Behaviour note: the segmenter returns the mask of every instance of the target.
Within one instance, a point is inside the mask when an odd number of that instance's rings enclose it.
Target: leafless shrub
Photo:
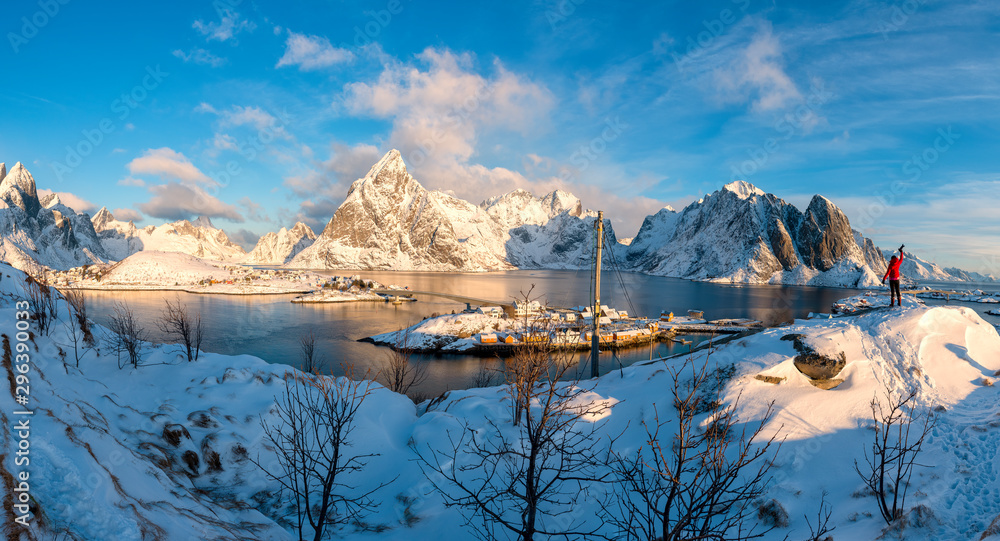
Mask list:
[[[632,455],[615,455],[612,465],[618,483],[617,508],[608,511],[609,521],[618,526],[621,538],[672,541],[684,539],[742,540],[760,537],[770,530],[756,531],[754,502],[766,492],[772,462],[771,451],[777,452],[776,435],[762,440],[763,428],[773,415],[772,403],[755,429],[743,424],[736,414],[739,401],[725,408],[720,401],[721,387],[706,393],[706,387],[711,387],[707,360],[704,366],[696,368],[689,359],[680,369],[672,370],[671,404],[676,416],[676,425],[673,430],[666,430],[671,419],[661,419],[654,403],[654,422],[643,422],[647,437],[647,443]],[[699,416],[707,410],[707,428],[700,429]]]
[[[387,484],[382,484],[365,492],[350,484],[354,476],[366,467],[368,459],[378,454],[353,454],[352,447],[357,413],[372,391],[372,382],[367,380],[353,380],[348,377],[335,378],[296,372],[287,379],[287,391],[277,399],[275,424],[260,420],[266,438],[276,451],[278,467],[269,469],[258,459],[253,462],[293,497],[297,530],[300,540],[311,529],[314,541],[320,541],[327,530],[349,523],[358,523],[378,505],[371,495]]]
[[[187,359],[190,362],[197,361],[200,354],[200,347],[203,335],[203,331],[200,313],[196,315],[191,315],[187,307],[178,300],[172,303],[169,299],[164,301],[166,305],[157,324],[159,329],[170,339],[176,340],[184,346]]]
[[[809,518],[805,515],[804,517],[810,530],[810,534],[806,541],[833,541],[832,536],[828,535],[836,527],[830,527],[829,523],[832,513],[832,507],[825,499],[828,494],[825,490],[822,494],[816,519],[817,521],[815,529]]]
[[[493,359],[488,361],[483,361],[479,366],[476,372],[472,377],[470,383],[470,388],[478,388],[491,387],[497,385],[502,381],[504,371],[496,365],[499,363]]]
[[[64,345],[73,351],[76,367],[79,368],[81,358],[85,356],[87,352],[96,348],[96,340],[91,329],[91,323],[87,316],[86,298],[80,290],[70,289],[62,292],[67,302],[67,310],[68,318],[65,325],[70,343]]]
[[[48,335],[52,322],[58,319],[57,306],[57,299],[51,287],[47,285],[48,269],[38,263],[28,264],[23,289],[24,295],[30,306],[29,311],[36,324],[40,334]]]
[[[883,390],[884,398],[874,397],[870,403],[874,422],[874,438],[869,451],[865,450],[865,465],[860,464],[855,460],[855,470],[875,497],[881,515],[888,524],[903,517],[909,484],[917,459],[926,438],[935,424],[935,419],[929,411],[918,410],[915,406],[916,388],[904,395],[895,393],[886,383]]]
[[[316,337],[314,332],[311,330],[300,338],[300,357],[302,360],[302,371],[311,374],[317,374],[321,372],[326,368],[327,362],[316,350]]]
[[[123,302],[114,302],[113,311],[108,324],[108,328],[111,334],[110,339],[110,344],[117,356],[119,368],[121,368],[126,364],[130,364],[136,369],[142,361],[142,356],[146,348],[148,334],[145,328],[140,325],[137,319],[129,306]]]
[[[377,375],[377,380],[391,390],[401,394],[408,394],[411,388],[419,386],[428,376],[426,363],[415,363],[411,361],[410,340],[410,330],[401,331],[397,332],[397,340],[394,348],[385,353]]]

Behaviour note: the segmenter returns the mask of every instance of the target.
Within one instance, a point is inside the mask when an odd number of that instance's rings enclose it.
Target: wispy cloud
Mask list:
[[[246,19],[233,9],[218,2],[214,3],[220,19],[218,22],[205,22],[201,20],[196,20],[191,26],[204,36],[209,41],[219,41],[224,42],[234,39],[237,35],[243,31],[251,32],[256,28],[256,24]]]
[[[333,47],[328,39],[324,37],[299,34],[290,31],[286,43],[286,50],[277,63],[275,67],[298,66],[301,71],[317,70],[348,62],[354,58],[354,54],[348,49]]]
[[[214,67],[220,67],[226,63],[226,59],[216,56],[206,49],[198,48],[193,48],[190,52],[186,52],[180,49],[174,50],[172,54],[186,63],[190,62],[198,64],[208,65]]]

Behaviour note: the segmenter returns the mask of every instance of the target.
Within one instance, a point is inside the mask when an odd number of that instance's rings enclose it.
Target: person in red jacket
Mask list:
[[[888,278],[890,289],[890,307],[893,306],[894,300],[898,300],[898,304],[901,308],[900,275],[899,269],[903,259],[903,249],[906,245],[901,245],[899,249],[899,257],[892,256],[889,262],[887,271],[882,280],[883,285]]]

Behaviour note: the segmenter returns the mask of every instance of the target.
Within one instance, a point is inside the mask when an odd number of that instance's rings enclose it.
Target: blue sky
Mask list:
[[[321,229],[354,182],[389,148],[400,148],[411,173],[428,188],[444,190],[475,203],[518,187],[540,194],[562,187],[613,218],[618,236],[633,236],[643,217],[668,204],[678,208],[735,179],[744,179],[803,208],[814,193],[824,194],[844,209],[854,226],[886,248],[901,244],[938,263],[1000,274],[1000,62],[1000,6],[993,2],[764,2],[749,0],[702,2],[611,2],[580,0],[490,3],[422,3],[404,0],[370,2],[237,0],[155,3],[36,0],[5,3],[0,161],[25,163],[41,188],[65,194],[78,210],[94,212],[101,205],[145,225],[205,214],[242,243],[300,219]]]

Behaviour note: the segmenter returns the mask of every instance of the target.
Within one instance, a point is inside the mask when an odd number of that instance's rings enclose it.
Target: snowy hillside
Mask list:
[[[287,263],[296,255],[315,241],[316,235],[308,225],[299,222],[290,230],[283,227],[277,233],[269,232],[261,237],[252,251],[247,254],[242,262],[246,264],[265,265],[281,265]]]
[[[971,310],[963,307],[925,307],[909,302],[903,309],[874,311],[860,316],[802,321],[719,346],[709,355],[695,354],[696,363],[707,362],[723,386],[721,398],[751,429],[763,419],[768,402],[776,407],[761,436],[782,438],[764,500],[786,518],[764,540],[805,539],[824,496],[837,539],[905,538],[913,540],[978,539],[998,514],[993,497],[1000,491],[997,386],[983,386],[1000,367],[1000,335]],[[244,356],[204,355],[194,364],[181,360],[178,346],[155,346],[146,351],[142,367],[120,369],[110,347],[85,353],[77,369],[71,351],[65,363],[59,353],[72,339],[59,321],[49,335],[37,334],[30,362],[31,397],[26,405],[16,405],[10,392],[0,394],[0,421],[9,426],[22,419],[12,413],[30,407],[30,464],[16,463],[13,452],[2,457],[0,473],[8,480],[28,471],[34,512],[30,525],[34,539],[111,539],[294,539],[290,497],[252,463],[275,467],[275,451],[266,444],[259,423],[276,424],[275,403],[283,397],[292,368]],[[496,387],[452,392],[421,407],[376,385],[359,410],[351,453],[376,453],[361,471],[349,475],[350,485],[373,493],[374,509],[364,520],[366,532],[350,525],[335,533],[337,538],[403,540],[440,538],[475,539],[459,507],[446,507],[434,484],[448,491],[455,487],[421,468],[417,453],[450,452],[456,436],[471,430],[486,442],[516,436],[507,391]],[[905,502],[907,521],[889,532],[852,466],[872,444],[870,401],[886,387],[896,394],[915,390],[917,412],[933,412],[938,422],[927,438]],[[642,424],[675,418],[670,395],[671,371],[680,370],[682,359],[631,366],[580,385],[575,399],[580,406],[606,404],[612,409],[576,428],[598,455],[605,457],[609,440],[615,453],[631,457],[648,439]],[[616,510],[613,496],[622,485],[566,482],[580,526],[616,538],[619,533],[603,513]],[[793,365],[797,351],[789,336],[823,354],[843,355],[842,384],[829,392],[815,387]],[[15,300],[23,297],[24,274],[0,265],[0,316],[15,321]],[[16,449],[18,433],[9,429],[0,435],[4,449]],[[697,431],[705,430],[711,419],[705,414],[696,417]],[[542,516],[543,526],[560,529],[566,523]],[[6,524],[18,531],[8,499]],[[746,526],[762,520],[754,511]],[[768,375],[775,385],[755,378]]]
[[[634,270],[652,274],[692,279],[739,283],[763,283],[855,287],[869,287],[879,283],[878,270],[884,268],[884,261],[869,240],[852,230],[846,216],[832,202],[821,196],[815,196],[804,213],[788,203],[745,182],[739,181],[730,184],[677,212],[668,207],[647,218],[625,252],[628,263]]]

